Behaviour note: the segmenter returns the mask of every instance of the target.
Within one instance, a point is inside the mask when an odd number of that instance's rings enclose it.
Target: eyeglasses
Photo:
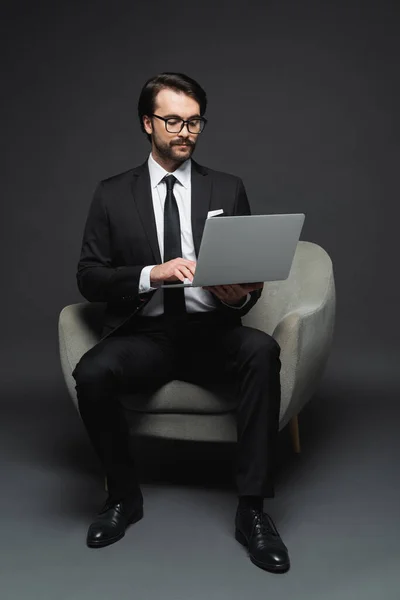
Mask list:
[[[149,116],[152,116],[164,121],[166,130],[170,133],[180,133],[185,125],[186,124],[189,133],[198,134],[202,132],[207,122],[207,119],[203,117],[196,117],[188,120],[184,120],[180,118],[176,117],[172,117],[166,118],[154,114]]]

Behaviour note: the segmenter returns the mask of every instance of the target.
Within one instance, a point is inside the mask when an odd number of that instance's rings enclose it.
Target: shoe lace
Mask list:
[[[279,535],[272,523],[269,517],[266,513],[262,512],[261,512],[256,516],[258,517],[258,521],[260,528],[260,532],[263,534],[271,534],[276,537],[280,536]]]

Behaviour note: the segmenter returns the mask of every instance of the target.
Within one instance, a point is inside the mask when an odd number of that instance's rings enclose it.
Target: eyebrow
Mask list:
[[[169,114],[162,116],[165,118],[178,118],[184,120],[182,117],[176,114]],[[200,118],[201,116],[200,114],[196,114],[196,115],[189,116],[187,120],[189,120],[195,118]]]

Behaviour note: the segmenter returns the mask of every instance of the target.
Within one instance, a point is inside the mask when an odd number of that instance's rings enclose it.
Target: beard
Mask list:
[[[157,136],[153,134],[152,140],[159,156],[165,160],[177,162],[182,163],[192,156],[195,149],[195,144],[189,140],[179,140],[179,138],[171,141],[172,142],[164,142],[160,140]],[[178,145],[181,144],[185,144],[185,148],[179,148]]]

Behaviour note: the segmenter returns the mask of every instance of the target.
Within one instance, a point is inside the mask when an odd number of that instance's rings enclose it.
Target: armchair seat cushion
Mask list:
[[[118,398],[126,410],[147,413],[213,414],[221,414],[230,412],[235,410],[239,400],[234,383],[223,381],[196,383],[178,380],[168,382],[155,391],[138,391],[132,392],[128,390],[120,391]]]

